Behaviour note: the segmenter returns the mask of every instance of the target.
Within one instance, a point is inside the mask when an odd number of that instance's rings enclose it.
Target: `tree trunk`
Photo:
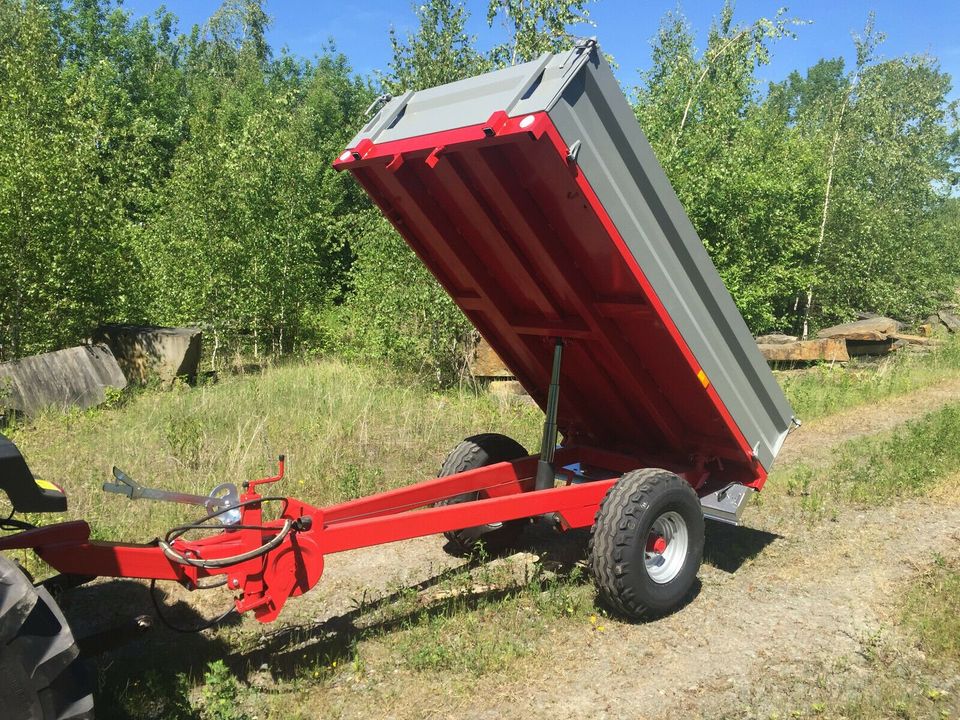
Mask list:
[[[816,279],[816,275],[822,253],[830,205],[836,159],[836,153],[841,134],[843,118],[851,96],[857,77],[855,76],[848,88],[841,106],[836,127],[828,157],[828,173],[821,216],[818,238],[815,250],[813,265],[813,276],[807,290],[806,297],[806,303],[803,316],[801,339],[807,339],[809,332],[809,321]]]

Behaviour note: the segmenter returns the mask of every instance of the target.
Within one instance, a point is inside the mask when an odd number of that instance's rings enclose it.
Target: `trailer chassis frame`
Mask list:
[[[31,549],[58,572],[78,576],[114,577],[174,581],[191,590],[203,588],[207,578],[225,579],[227,587],[235,593],[235,607],[240,613],[251,612],[263,623],[275,620],[288,599],[310,590],[321,579],[326,555],[490,523],[543,516],[552,517],[560,531],[591,526],[602,498],[622,473],[652,464],[648,460],[587,446],[557,447],[554,457],[558,485],[535,490],[540,457],[536,455],[484,467],[329,506],[317,507],[294,498],[261,495],[257,486],[279,482],[285,474],[283,457],[276,476],[245,483],[239,506],[241,518],[237,526],[204,526],[218,533],[194,539],[179,536],[167,543],[159,539],[147,544],[107,542],[91,539],[91,528],[85,520],[75,520],[32,529],[0,539],[0,550]],[[684,478],[695,488],[702,487],[709,473],[700,463],[688,468],[659,463]],[[478,500],[435,506],[439,501],[467,493],[478,493]],[[276,518],[264,520],[263,504],[278,501],[282,506]],[[567,468],[577,463],[591,468],[589,480]]]

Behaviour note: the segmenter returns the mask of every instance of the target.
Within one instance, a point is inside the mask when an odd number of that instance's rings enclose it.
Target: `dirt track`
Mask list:
[[[906,396],[895,397],[873,405],[846,410],[805,424],[791,433],[777,458],[777,468],[783,468],[802,460],[808,463],[828,457],[831,449],[841,442],[857,437],[884,432],[908,421],[916,419],[952,401],[960,400],[960,378],[921,389]]]

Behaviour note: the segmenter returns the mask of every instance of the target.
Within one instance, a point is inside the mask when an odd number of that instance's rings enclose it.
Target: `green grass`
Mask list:
[[[804,421],[827,415],[846,409],[909,393],[945,379],[960,377],[960,338],[952,334],[931,353],[919,354],[902,351],[880,362],[865,362],[851,361],[846,367],[826,364],[799,371],[779,371],[775,373],[797,416]]]
[[[553,621],[559,618],[585,617],[592,611],[592,592],[581,569],[575,566],[572,572],[560,576],[547,572],[537,562],[523,579],[518,579],[509,566],[499,566],[491,570],[483,564],[475,574],[457,574],[448,585],[443,601],[418,608],[405,619],[402,632],[395,639],[397,652],[418,672],[454,673],[460,676],[477,677],[507,668],[512,662],[536,651],[537,643],[547,632]]]
[[[255,376],[229,377],[215,384],[134,393],[122,406],[64,415],[50,413],[10,431],[36,475],[64,485],[70,500],[68,517],[88,519],[99,539],[147,540],[180,522],[201,515],[200,509],[147,501],[134,502],[99,490],[114,463],[143,485],[205,494],[219,483],[241,481],[274,474],[277,454],[287,454],[287,477],[277,490],[315,504],[327,504],[433,477],[445,455],[462,438],[479,432],[498,431],[511,435],[533,451],[537,449],[541,414],[535,407],[512,403],[468,390],[437,392],[387,370],[331,361],[275,367]]]
[[[929,660],[960,668],[960,560],[948,561],[939,555],[930,567],[917,576],[906,593],[902,618],[902,623],[909,628]]]
[[[817,514],[825,508],[851,502],[870,505],[885,503],[895,498],[922,495],[946,479],[957,474],[960,464],[960,403],[954,403],[932,412],[889,433],[879,436],[870,436],[849,441],[835,449],[832,463],[820,466],[800,464],[788,469],[777,484],[783,486],[788,494],[799,497],[803,509]]]

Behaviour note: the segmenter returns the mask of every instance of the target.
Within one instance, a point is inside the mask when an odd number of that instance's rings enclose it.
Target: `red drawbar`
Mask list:
[[[698,463],[712,474],[760,488],[767,477],[748,444],[578,166],[567,159],[567,147],[546,112],[509,119],[501,111],[482,124],[381,144],[368,142],[340,156],[334,167],[350,170],[405,239],[541,407],[545,407],[550,375],[552,337],[566,337],[559,408],[559,425],[567,443],[584,443],[637,456],[659,455],[686,467]]]
[[[32,549],[56,571],[75,575],[137,578],[176,581],[193,590],[207,578],[223,575],[227,589],[234,592],[237,611],[252,612],[261,623],[276,619],[288,599],[303,594],[318,582],[324,569],[324,555],[475,526],[539,516],[552,517],[562,529],[591,527],[602,499],[623,472],[639,467],[661,466],[683,475],[694,487],[703,482],[704,470],[699,467],[672,466],[655,455],[636,457],[585,446],[566,446],[557,450],[555,460],[560,476],[568,481],[556,487],[533,491],[538,458],[534,456],[504,462],[323,508],[315,507],[296,499],[266,500],[256,492],[257,485],[279,481],[283,475],[283,462],[277,475],[248,483],[239,500],[240,520],[234,527],[216,525],[145,544],[91,541],[89,524],[82,521],[65,522],[0,538],[0,550]],[[441,500],[476,491],[478,500],[437,506]],[[276,502],[278,518],[266,520],[262,506],[267,502]],[[647,542],[652,551],[661,552],[667,546],[661,537]],[[589,477],[573,470],[589,467]]]
[[[428,480],[400,490],[390,491],[327,508],[317,508],[290,497],[282,500],[278,518],[265,521],[262,510],[263,498],[252,489],[240,496],[241,519],[236,527],[211,525],[212,534],[198,537],[177,537],[144,545],[91,541],[89,525],[82,521],[65,522],[0,538],[0,550],[31,549],[58,572],[77,575],[174,580],[193,590],[206,578],[225,575],[226,587],[234,592],[237,611],[252,612],[262,623],[275,619],[288,599],[312,589],[323,573],[324,555],[479,525],[554,513],[564,528],[589,527],[605,493],[616,480],[618,472],[586,482],[532,492],[537,457],[527,457],[511,463],[500,463],[449,477]],[[434,507],[437,501],[478,490],[480,500]],[[283,474],[283,470],[265,481],[277,481]]]

